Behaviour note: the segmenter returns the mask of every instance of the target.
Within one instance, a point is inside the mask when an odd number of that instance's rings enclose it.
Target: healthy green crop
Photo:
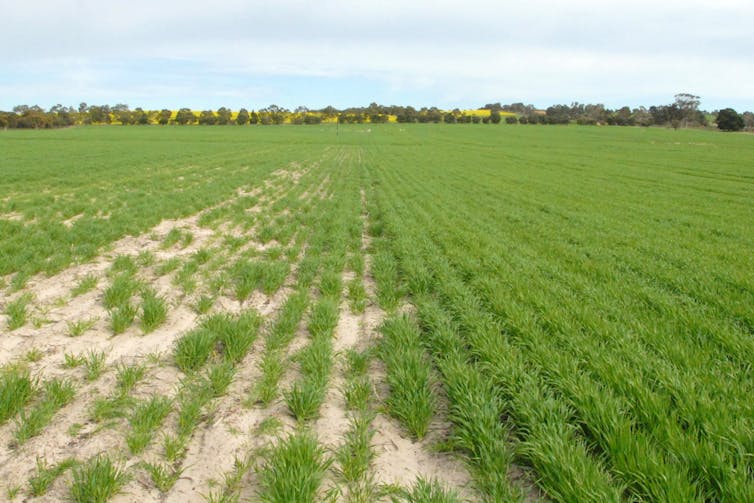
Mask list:
[[[45,296],[22,291],[39,277],[100,257],[113,261],[108,271],[73,275],[67,302],[93,301],[74,297],[96,288],[98,307],[109,310],[113,347],[132,334],[126,331],[137,317],[145,333],[157,327],[189,306],[203,316],[183,334],[174,334],[173,361],[184,374],[174,397],[177,424],[164,420],[169,404],[137,400],[129,395],[138,381],[151,379],[140,365],[119,368],[115,392],[91,404],[96,419],[129,418],[132,450],[145,448],[164,421],[174,428],[164,439],[166,457],[146,468],[162,490],[172,486],[196,431],[216,409],[233,415],[227,395],[241,385],[260,418],[276,414],[281,381],[288,410],[301,421],[257,462],[256,488],[245,488],[247,467],[235,471],[221,497],[258,497],[266,501],[308,501],[322,495],[322,480],[356,499],[361,487],[413,501],[455,501],[457,488],[424,476],[400,489],[373,485],[372,414],[388,413],[399,419],[413,438],[441,436],[442,445],[467,462],[474,489],[485,502],[528,499],[532,486],[552,501],[754,501],[754,376],[750,370],[754,355],[754,146],[749,135],[724,135],[709,131],[626,128],[400,124],[302,128],[133,128],[85,127],[51,131],[0,131],[0,297],[20,300],[0,302],[6,335],[16,339],[33,330],[27,320],[47,310]],[[0,372],[0,422],[30,423],[23,440],[37,434],[58,409],[39,409],[47,379],[12,365]],[[122,485],[119,468],[103,456],[73,469],[73,500],[110,496]],[[340,444],[323,446],[314,435],[321,406],[334,395],[346,409],[348,433]],[[74,357],[63,349],[66,367],[86,365],[88,380],[95,380],[113,357],[92,351]],[[361,316],[357,345],[337,352],[341,316],[348,309]],[[122,237],[150,235],[152,249],[120,254],[112,245]],[[70,335],[92,336],[91,319],[66,319]],[[115,483],[98,497],[87,483],[100,473]],[[263,338],[255,369],[244,368],[257,337]],[[41,492],[59,472],[44,465],[39,485]],[[363,338],[382,327],[372,352]],[[32,346],[49,355],[44,337],[34,337]],[[326,450],[333,453],[337,473],[328,473]],[[173,229],[153,230],[163,220],[178,220]],[[200,231],[179,222],[193,214]],[[434,419],[452,426],[434,431]]]

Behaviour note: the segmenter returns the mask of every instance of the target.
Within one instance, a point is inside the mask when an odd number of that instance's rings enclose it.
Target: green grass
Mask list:
[[[363,415],[352,418],[343,442],[335,452],[334,457],[339,474],[346,483],[354,483],[364,479],[367,475],[375,456],[371,443],[375,432],[371,427],[372,415]]]
[[[156,431],[162,423],[165,418],[172,410],[172,402],[169,398],[155,395],[148,399],[138,402],[134,407],[129,421],[131,426],[131,430],[126,438],[126,442],[132,454],[137,454],[143,451],[151,441]]]
[[[201,322],[200,326],[181,337],[176,343],[174,350],[174,356],[177,366],[185,372],[191,372],[200,369],[208,360],[213,351],[217,350],[222,356],[224,360],[233,364],[240,362],[249,350],[257,336],[261,320],[255,311],[249,310],[236,315],[220,313],[209,316]]]
[[[381,355],[386,367],[386,379],[390,389],[390,395],[387,400],[387,406],[390,414],[399,419],[413,436],[420,439],[424,437],[434,413],[436,402],[432,388],[428,362],[420,343],[420,333],[418,328],[406,315],[386,320],[381,329],[383,336],[381,344]]]
[[[225,394],[228,387],[232,382],[235,372],[235,368],[231,362],[225,361],[210,366],[207,371],[207,380],[209,381],[213,397],[219,397]]]
[[[64,360],[62,366],[68,369],[76,368],[85,364],[86,362],[86,357],[83,355],[74,355],[70,353],[64,353]]]
[[[73,458],[67,458],[49,467],[43,459],[37,458],[36,467],[36,473],[29,480],[30,495],[35,496],[41,496],[46,494],[53,482],[64,473],[77,465],[77,461]]]
[[[38,362],[44,357],[44,352],[36,348],[32,348],[24,354],[24,360],[31,363]]]
[[[80,278],[78,282],[71,290],[71,296],[76,297],[84,294],[95,289],[98,283],[98,279],[96,275],[90,273]]]
[[[180,267],[181,263],[181,259],[177,257],[173,257],[159,263],[155,269],[156,274],[159,276],[163,276],[168,274],[174,271]]]
[[[203,295],[198,298],[194,306],[194,310],[196,313],[201,315],[209,312],[213,306],[215,301],[214,297],[207,295]]]
[[[72,401],[75,395],[75,386],[69,381],[56,379],[52,379],[43,383],[42,388],[42,395],[39,402],[29,410],[21,411],[16,422],[16,429],[14,433],[14,440],[18,445],[22,445],[31,438],[40,434],[46,425],[50,422],[57,411]]]
[[[261,501],[269,503],[305,503],[315,501],[326,471],[330,463],[325,454],[324,450],[310,434],[298,433],[281,440],[278,444],[271,448],[265,457],[265,462],[258,472],[261,487],[259,496]]]
[[[8,366],[0,369],[0,425],[4,423],[17,414],[33,397],[36,391],[37,385],[37,379],[31,376],[29,370],[20,366]]]
[[[412,503],[460,503],[462,501],[455,491],[446,489],[438,480],[427,480],[420,477],[405,495],[405,501]]]
[[[72,470],[72,481],[70,485],[70,500],[76,503],[103,503],[120,492],[121,488],[127,483],[130,477],[122,466],[105,455],[97,455],[85,463],[75,466]]]
[[[82,335],[86,332],[91,329],[98,320],[98,318],[91,318],[87,319],[84,319],[73,322],[67,322],[68,335],[72,337],[78,337]]]
[[[126,395],[130,393],[136,384],[144,378],[146,373],[146,367],[143,365],[136,365],[136,364],[128,366],[124,364],[120,364],[117,366],[116,377],[117,388],[120,395]]]
[[[163,494],[168,492],[174,485],[180,477],[183,471],[183,469],[160,463],[145,463],[141,466],[146,470],[155,486]]]
[[[111,310],[129,304],[131,298],[137,291],[139,284],[130,274],[120,274],[115,276],[110,285],[103,293],[103,302],[106,309]]]
[[[108,272],[108,275],[115,276],[121,273],[132,278],[136,273],[138,268],[134,258],[129,255],[118,255],[114,259]]]
[[[8,317],[7,325],[8,329],[12,331],[25,325],[27,321],[27,317],[28,313],[27,310],[32,298],[31,294],[26,293],[21,295],[14,300],[6,304],[4,312]]]
[[[206,363],[214,348],[216,338],[214,333],[206,328],[200,327],[189,332],[176,341],[174,356],[176,364],[182,371],[189,372],[197,370]]]
[[[129,303],[113,308],[110,312],[110,324],[114,335],[118,335],[124,332],[132,325],[137,313],[136,307]]]
[[[183,388],[179,397],[178,432],[180,438],[188,438],[203,418],[203,409],[212,399],[214,395],[214,391],[209,381],[203,379],[199,379],[194,381],[189,381]]]
[[[86,353],[85,358],[84,365],[86,368],[86,379],[90,381],[96,380],[100,377],[106,366],[106,356],[104,352],[98,352],[91,350]]]
[[[120,392],[112,396],[106,397],[100,397],[94,400],[91,407],[90,413],[93,420],[97,422],[101,422],[107,420],[126,417],[129,411],[133,407],[135,400],[127,394]]]
[[[142,299],[140,311],[141,311],[141,324],[142,330],[146,333],[152,332],[166,320],[168,308],[165,299],[158,296],[152,289],[145,289],[141,295]]]
[[[365,289],[363,283],[360,278],[355,278],[347,284],[348,290],[347,295],[350,303],[351,309],[354,313],[362,313],[364,312],[368,302],[368,297]]]

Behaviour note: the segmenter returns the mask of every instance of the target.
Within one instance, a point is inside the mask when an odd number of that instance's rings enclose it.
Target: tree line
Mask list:
[[[553,105],[542,111],[531,104],[517,103],[508,104],[492,103],[484,105],[482,114],[458,109],[447,111],[436,107],[388,106],[372,103],[368,106],[339,109],[331,106],[311,110],[303,106],[292,110],[273,105],[257,110],[240,109],[236,115],[226,106],[215,110],[194,111],[184,107],[175,112],[167,109],[157,110],[131,109],[127,104],[105,105],[89,105],[83,102],[76,108],[58,104],[46,110],[38,106],[18,105],[8,112],[0,111],[0,128],[52,128],[91,124],[151,125],[265,125],[339,123],[384,123],[393,121],[403,123],[496,124],[503,122],[510,124],[564,124],[633,126],[708,127],[712,121],[720,129],[729,131],[754,130],[754,114],[748,111],[741,114],[730,108],[710,113],[699,109],[700,97],[681,92],[670,104],[647,107],[610,109],[601,104],[586,104],[578,103]]]

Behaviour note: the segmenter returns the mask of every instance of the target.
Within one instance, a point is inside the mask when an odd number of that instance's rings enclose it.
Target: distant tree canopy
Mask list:
[[[632,108],[625,106],[612,110],[601,104],[554,104],[542,110],[531,104],[517,102],[509,104],[489,103],[477,111],[443,110],[436,107],[424,107],[417,109],[411,106],[383,105],[373,102],[367,106],[338,109],[332,106],[316,109],[299,106],[292,111],[274,104],[256,111],[243,108],[236,114],[226,107],[195,112],[188,108],[182,108],[176,112],[166,109],[159,110],[130,109],[127,104],[105,105],[89,105],[83,101],[75,108],[57,104],[46,111],[38,106],[18,105],[9,112],[0,112],[0,128],[45,128],[62,127],[80,124],[163,125],[173,124],[182,125],[269,125],[292,124],[313,125],[329,122],[352,124],[398,122],[403,123],[490,124],[547,124],[552,125],[577,123],[583,125],[694,127],[707,126],[709,114],[699,110],[700,97],[687,93],[678,93],[671,104]],[[754,113],[731,114],[732,109],[723,109],[718,114],[717,124],[720,129],[738,128],[754,129]]]
[[[731,108],[726,108],[718,112],[716,120],[717,126],[720,130],[727,131],[740,131],[744,129],[745,125],[743,117]]]

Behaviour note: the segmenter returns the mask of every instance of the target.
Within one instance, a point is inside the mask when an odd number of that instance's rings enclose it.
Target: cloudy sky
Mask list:
[[[148,108],[259,108],[273,103],[287,107],[360,106],[371,102],[466,108],[490,102],[528,102],[541,107],[574,101],[634,106],[669,103],[677,92],[688,92],[702,96],[702,107],[710,110],[725,107],[754,110],[754,0],[279,0],[0,0],[3,40],[0,46],[0,109],[9,109],[18,104],[63,105],[121,103]]]

